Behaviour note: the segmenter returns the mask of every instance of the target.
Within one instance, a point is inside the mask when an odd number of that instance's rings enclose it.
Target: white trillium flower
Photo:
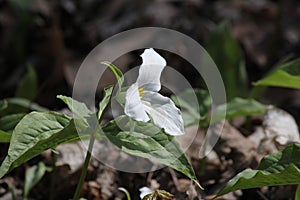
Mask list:
[[[140,197],[142,200],[145,196],[154,192],[155,191],[149,188],[144,186],[145,187],[143,187],[139,189],[140,193]]]
[[[164,129],[167,134],[175,136],[184,134],[184,128],[183,121],[180,110],[176,107],[173,101],[169,98],[161,95],[157,92],[161,89],[160,77],[162,71],[166,65],[166,60],[156,52],[152,49],[146,49],[141,56],[143,61],[140,67],[139,71],[139,75],[136,82],[129,87],[126,94],[125,110],[125,114],[134,119],[138,121],[146,122],[150,120],[149,116],[151,117],[155,125],[159,127]]]

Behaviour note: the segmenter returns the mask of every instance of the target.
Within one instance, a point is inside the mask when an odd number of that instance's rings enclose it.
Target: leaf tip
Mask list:
[[[65,96],[62,95],[57,95],[56,98],[61,99]]]
[[[196,184],[201,190],[205,190],[204,189],[197,180],[193,180]]]

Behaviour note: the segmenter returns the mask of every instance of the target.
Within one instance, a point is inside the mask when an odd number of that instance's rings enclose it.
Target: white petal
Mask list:
[[[161,73],[164,68],[166,65],[166,60],[151,48],[152,49],[146,49],[142,55],[141,56],[143,60],[142,65],[140,66],[138,79],[137,80],[139,87],[141,87],[145,90],[151,91],[155,91],[155,92],[159,91],[161,87],[160,80]]]
[[[140,193],[140,198],[142,199],[147,195],[153,193],[154,191],[147,187],[143,187],[139,189]]]
[[[175,136],[184,134],[184,125],[180,110],[178,109],[170,98],[166,97],[163,96],[158,93],[154,92],[146,92],[144,93],[142,102],[145,106],[146,110],[147,113],[152,117],[154,124],[161,128],[165,128],[164,129],[167,134]],[[150,102],[151,106],[148,105]]]
[[[137,83],[135,83],[128,88],[125,99],[126,99],[124,113],[125,111],[125,114],[134,119],[138,121],[141,121],[146,122],[150,120],[147,114],[139,96],[138,86]]]

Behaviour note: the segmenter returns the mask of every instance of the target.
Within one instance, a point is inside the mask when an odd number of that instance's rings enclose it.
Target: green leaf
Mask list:
[[[223,79],[225,86],[227,98],[229,101],[235,97],[243,97],[246,95],[247,87],[247,76],[245,64],[243,54],[241,49],[239,45],[232,36],[230,32],[230,25],[229,21],[224,21],[214,30],[213,30],[206,46],[206,49],[212,58],[219,69]]]
[[[114,74],[117,80],[122,82],[121,83],[121,84],[123,83],[123,79],[124,79],[122,71],[117,67],[113,64],[109,62],[105,61],[100,63],[104,65],[105,65],[110,68],[110,69]]]
[[[39,162],[38,164],[31,167],[26,171],[25,178],[24,194],[23,195],[24,199],[26,199],[27,198],[30,191],[43,177],[45,173],[47,170],[47,168],[43,162]]]
[[[200,89],[190,89],[181,93],[176,96],[172,94],[171,98],[178,107],[179,105],[182,109],[182,114],[185,126],[198,125],[199,123],[203,126],[207,126],[209,121],[208,116],[209,111],[211,104],[211,99],[209,94],[208,91]]]
[[[100,63],[107,66],[108,66],[111,71],[113,72],[117,80],[118,84],[118,89],[116,95],[115,94],[114,98],[121,106],[124,106],[125,102],[125,97],[127,89],[128,88],[122,88],[122,85],[124,81],[124,76],[121,70],[113,64],[109,62],[105,61]],[[110,91],[109,100],[112,92],[111,90],[111,92]]]
[[[73,113],[77,116],[76,117],[84,119],[88,118],[94,113],[90,110],[89,110],[85,104],[81,102],[75,100],[70,97],[67,97],[62,95],[58,95],[57,98],[61,99],[68,107],[71,111]]]
[[[289,88],[300,89],[300,59],[298,59],[284,64],[280,66],[272,73],[263,79],[253,84],[256,86],[270,86],[285,87]]]
[[[0,143],[5,143],[10,142],[11,136],[13,131],[15,127],[24,116],[26,114],[19,113],[21,114],[14,114],[5,116],[0,119]]]
[[[24,113],[18,113],[20,114],[15,114],[7,115],[1,118],[0,119],[0,130],[1,130],[11,133],[19,122],[25,115]]]
[[[194,171],[192,167],[181,148],[175,137],[168,135],[161,129],[157,127],[150,123],[139,122],[135,122],[134,127],[132,124],[129,117],[125,116],[121,116],[116,119],[110,122],[104,126],[102,130],[108,139],[121,150],[132,155],[155,160],[172,168],[184,174],[191,179],[197,183],[199,187],[201,187],[195,175]]]
[[[113,87],[111,86],[104,89],[104,94],[102,99],[99,103],[98,118],[98,120],[100,120],[102,116],[104,111],[107,107],[109,104],[111,96],[113,89]]]
[[[226,119],[232,119],[237,117],[246,116],[256,115],[265,113],[267,106],[260,103],[253,99],[234,98],[234,99],[227,103],[228,104],[218,106],[215,111],[212,118],[212,121],[215,122],[223,119],[223,113],[227,112],[226,113]]]
[[[105,61],[100,63],[104,65],[105,65],[110,68],[110,69],[114,74],[118,82],[118,93],[119,93],[122,87],[122,85],[124,81],[124,76],[120,69],[113,64],[109,62]]]
[[[33,111],[39,111],[41,112],[48,111],[48,109],[37,104],[26,99],[22,98],[9,98],[11,99],[7,99],[7,101],[9,105],[9,106],[13,105],[22,107],[28,109],[32,110]]]
[[[44,151],[48,149],[53,148],[60,144],[80,139],[76,129],[86,129],[86,127],[82,120],[81,120],[71,119],[65,115],[53,112],[46,112],[42,113],[36,112],[32,112],[24,117],[17,125],[12,134],[11,141],[9,148],[8,153],[0,168],[0,178],[4,177],[3,176],[14,168],[34,157],[38,155]],[[76,120],[76,127],[75,124],[75,120]]]
[[[37,87],[38,83],[37,79],[37,75],[33,67],[32,66],[28,66],[27,69],[27,73],[24,77],[20,82],[17,89],[15,97],[24,98],[29,100],[33,100],[36,97],[37,93]]]
[[[265,186],[281,185],[290,184],[300,184],[300,144],[292,144],[283,150],[269,155],[263,158],[257,169],[258,170],[247,169],[240,173],[230,180],[227,184],[217,195],[220,196],[236,190],[253,188]]]
[[[182,115],[185,125],[185,126],[196,125],[200,122],[200,126],[206,127],[209,123],[209,118],[208,114],[211,106],[211,99],[208,91],[199,89],[192,90],[187,90],[183,92],[176,96],[174,95],[171,96],[172,100],[174,101],[176,105],[182,107]],[[262,104],[258,102],[253,99],[234,98],[234,99],[230,101],[226,104],[218,106],[215,110],[212,118],[212,122],[215,122],[224,119],[224,113],[226,113],[226,119],[232,119],[236,117],[256,115],[265,113],[267,106]],[[194,100],[196,94],[197,101]]]
[[[4,100],[7,102],[5,109],[0,110],[0,116],[1,116],[18,113],[24,113],[30,111],[39,111],[41,112],[48,111],[48,109],[39,105],[36,103],[30,101],[30,100],[22,98],[9,98]]]
[[[11,134],[6,132],[2,130],[0,130],[0,143],[6,143],[10,142],[11,136]]]

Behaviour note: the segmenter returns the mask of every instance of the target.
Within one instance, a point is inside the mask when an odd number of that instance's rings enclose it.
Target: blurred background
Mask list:
[[[300,57],[300,1],[296,0],[158,0],[151,1],[145,0],[40,0],[0,0],[0,98],[20,97],[25,98],[49,109],[57,110],[66,106],[55,98],[57,94],[72,95],[72,88],[76,73],[82,62],[91,50],[104,40],[120,32],[134,28],[151,26],[169,28],[183,33],[199,42],[209,53],[217,65],[222,75],[226,89],[228,101],[238,96],[245,97],[251,94],[252,83],[262,78],[276,67],[280,63]],[[254,96],[264,103],[273,104],[286,110],[294,116],[299,124],[300,120],[300,90],[270,87],[262,93]],[[137,198],[139,186],[146,183],[145,175],[119,172],[118,176],[111,169],[107,169],[98,164],[95,168],[100,171],[101,188],[115,186],[109,193],[107,199],[111,198],[116,192],[116,185],[128,185],[132,194]],[[167,52],[159,51],[168,61],[168,65],[174,67],[185,75],[193,87],[206,87],[185,60]],[[142,60],[137,60],[143,50],[138,50],[120,57],[114,64],[126,72],[129,68],[140,64]],[[116,81],[109,71],[99,85],[99,99],[101,95],[101,88]],[[153,174],[161,179],[161,185],[170,186],[169,173],[167,169],[161,174]],[[56,193],[62,198],[71,197],[73,190],[64,187]],[[77,185],[78,176],[72,181],[66,180],[62,185],[70,184],[73,188]],[[45,199],[46,194],[41,194],[39,187],[33,194],[39,199]],[[8,145],[3,145],[0,152],[1,158],[5,155]],[[24,176],[24,170],[18,170],[16,178]],[[220,168],[214,168],[213,177],[219,172]],[[48,188],[48,181],[41,188]],[[88,179],[94,180],[93,173]],[[221,177],[216,176],[217,183]],[[199,167],[197,162],[192,163]],[[61,174],[66,175],[63,170]]]
[[[149,1],[127,0],[89,0],[83,1],[73,0],[0,0],[0,97],[5,98],[15,96],[21,80],[27,72],[29,65],[36,71],[38,84],[33,100],[46,107],[56,110],[62,106],[56,99],[56,94],[63,94],[70,95],[74,78],[77,70],[86,55],[98,44],[111,36],[123,31],[138,27],[155,26],[173,29],[188,35],[197,41],[207,49],[222,72],[234,67],[236,72],[235,76],[223,77],[225,82],[231,81],[226,79],[239,79],[244,76],[244,87],[235,82],[236,86],[235,90],[248,90],[252,82],[262,77],[277,63],[283,59],[299,57],[300,51],[300,3],[296,0],[279,1],[263,0],[230,0],[222,1],[200,0],[163,0]],[[297,104],[294,95],[300,96],[297,92],[284,89],[285,95],[278,97],[271,103],[280,104],[292,101],[292,104]],[[192,74],[184,71],[188,69],[181,59],[173,61],[169,58],[169,64],[186,73],[193,86],[198,86]],[[127,66],[138,63],[135,56],[127,56],[116,63],[125,72]],[[239,66],[235,63],[235,59],[243,63],[247,75],[239,75]],[[238,94],[233,91],[228,96],[237,96]],[[111,81],[112,77],[108,77],[106,81]],[[273,92],[266,94],[271,97]]]

